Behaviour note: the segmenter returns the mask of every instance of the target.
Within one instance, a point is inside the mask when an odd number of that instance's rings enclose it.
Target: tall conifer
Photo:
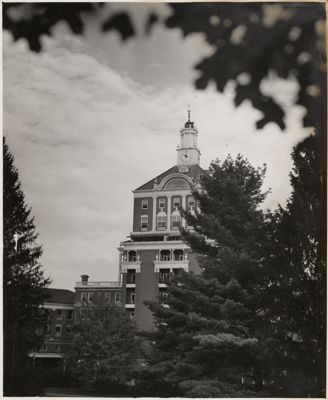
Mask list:
[[[3,146],[3,308],[4,338],[3,342],[4,354],[4,395],[26,395],[33,394],[31,386],[32,382],[29,369],[28,354],[31,349],[40,343],[40,337],[35,333],[42,320],[39,305],[44,301],[46,294],[46,287],[49,283],[48,279],[44,277],[43,271],[38,261],[42,252],[41,247],[36,243],[37,235],[31,211],[26,205],[17,170],[14,165],[14,160],[4,139]]]
[[[272,372],[272,380],[276,395],[304,397],[321,397],[325,395],[325,364],[326,314],[326,174],[322,157],[322,137],[320,131],[306,139],[295,147],[292,154],[294,165],[290,176],[292,193],[285,209],[281,207],[272,215],[268,225],[267,255],[265,261],[265,276],[267,280],[262,299],[267,319],[268,329],[272,330],[272,335],[279,343],[278,351],[275,356],[275,368]]]
[[[148,370],[150,380],[165,381],[162,392],[155,395],[185,395],[189,397],[245,397],[263,394],[261,371],[257,364],[257,354],[259,345],[257,305],[257,295],[261,253],[259,237],[263,223],[263,213],[257,208],[267,195],[260,190],[266,167],[254,169],[249,162],[239,155],[235,161],[230,156],[223,162],[217,161],[212,163],[209,170],[202,178],[203,191],[193,192],[200,209],[195,214],[185,213],[188,224],[194,227],[195,233],[184,232],[184,237],[199,256],[200,265],[203,272],[199,275],[181,273],[169,287],[169,296],[166,307],[152,303],[148,304],[155,315],[158,329],[153,336],[154,346],[154,357]]]

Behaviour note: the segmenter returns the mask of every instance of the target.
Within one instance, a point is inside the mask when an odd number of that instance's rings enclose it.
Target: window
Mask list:
[[[40,350],[45,352],[49,349],[48,348],[46,344],[42,344],[41,348],[40,349]]]
[[[71,335],[72,333],[72,326],[68,325],[66,327],[66,335]]]
[[[86,302],[87,300],[87,293],[85,292],[81,292],[81,302]]]
[[[166,199],[165,198],[161,198],[160,200],[159,198],[159,208],[164,208],[166,204]]]
[[[91,303],[93,302],[93,297],[94,293],[93,292],[89,292],[88,295],[88,302]]]
[[[111,293],[109,292],[105,292],[105,302],[110,302],[111,298]]]
[[[73,310],[68,310],[67,313],[67,318],[68,320],[72,320],[73,318]]]
[[[63,314],[61,309],[57,309],[56,312],[57,319],[60,320],[62,319],[62,316]]]
[[[126,277],[126,283],[129,284],[135,284],[136,282],[136,274],[134,273],[129,272]]]
[[[121,304],[121,293],[119,292],[115,292],[115,303],[117,304]]]
[[[181,223],[181,217],[179,213],[178,212],[174,212],[172,215],[172,228],[174,229],[178,229],[180,227]]]
[[[162,250],[161,253],[161,261],[170,261],[171,257],[171,255],[170,250]]]
[[[167,226],[167,218],[165,213],[164,212],[160,212],[157,217],[157,229],[160,230],[165,230]]]
[[[57,345],[56,348],[56,352],[60,352],[61,350],[61,349],[60,345]]]
[[[180,261],[184,260],[184,257],[183,250],[174,250],[174,260],[176,261]]]
[[[159,277],[159,283],[167,284],[169,282],[170,278],[171,277],[170,272],[160,272]]]
[[[188,199],[187,205],[188,203],[188,211],[194,211],[195,209],[195,202],[194,198],[190,197]]]
[[[131,304],[135,304],[136,295],[135,292],[132,292],[131,295]]]
[[[133,262],[137,261],[137,255],[136,251],[129,251],[128,254],[128,260],[129,262]]]
[[[148,199],[143,199],[142,202],[142,209],[148,209]]]
[[[81,319],[82,319],[86,318],[87,314],[87,310],[85,309],[81,309],[80,311],[80,315]]]
[[[147,215],[143,215],[142,217],[141,215],[141,228],[142,230],[146,230],[148,227],[148,217]]]
[[[180,198],[181,197],[174,197],[173,200],[173,207],[178,208],[179,208],[181,203]]]
[[[57,337],[61,337],[62,333],[62,325],[56,325],[55,336]]]
[[[135,319],[135,312],[131,311],[129,314],[130,319],[133,320]]]

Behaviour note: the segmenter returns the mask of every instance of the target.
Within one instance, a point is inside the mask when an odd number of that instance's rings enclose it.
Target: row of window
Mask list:
[[[62,351],[62,347],[59,345],[53,346],[53,345],[49,348],[47,344],[43,344],[40,349],[41,351],[46,352],[49,350],[51,350],[51,352],[60,352]]]
[[[182,261],[185,259],[186,255],[182,249],[177,249],[172,251],[170,250],[161,250],[159,256],[160,261],[171,261],[171,259],[175,261]],[[138,260],[137,252],[133,250],[123,256],[123,260],[126,260],[130,262],[134,262]],[[127,280],[130,279],[130,282],[126,281],[126,283],[135,283],[136,277],[135,270],[130,270],[127,274]]]
[[[95,298],[97,295],[101,295],[103,293],[91,292],[81,292],[81,302],[86,303],[86,302],[91,304],[94,303]],[[113,294],[114,296],[114,302],[117,304],[121,303],[121,292],[104,292],[104,298],[105,302],[110,302],[112,297]]]
[[[57,320],[62,320],[66,318],[68,320],[72,320],[73,318],[73,310],[68,310],[56,309],[56,316]]]
[[[73,318],[73,310],[69,310],[57,309],[52,310],[45,307],[44,312],[48,319],[50,319],[53,317],[54,317],[58,320],[72,320]]]
[[[192,197],[188,197],[187,200],[187,204],[188,210],[190,210],[195,207],[195,201]],[[181,203],[181,197],[173,197],[173,207],[178,208],[180,207]],[[167,199],[165,198],[159,198],[158,201],[159,208],[165,208]],[[142,199],[141,209],[148,209],[148,205],[149,205],[148,199]]]
[[[162,214],[157,216],[157,221],[156,225],[157,229],[166,229],[167,227],[167,217],[165,213]],[[171,216],[171,225],[172,229],[180,228],[182,219],[180,214],[176,213]],[[142,215],[141,218],[141,229],[148,229],[149,225],[149,217],[146,215]]]
[[[63,336],[63,326],[59,324],[56,324],[55,327],[54,336],[58,338]],[[50,336],[48,335],[52,335],[52,327],[50,324],[46,324],[44,328],[44,334]],[[72,326],[68,325],[66,325],[65,328],[65,334],[67,335],[71,335],[72,333]]]

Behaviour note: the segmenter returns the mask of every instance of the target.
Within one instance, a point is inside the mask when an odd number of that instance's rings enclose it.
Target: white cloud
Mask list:
[[[4,131],[15,159],[28,203],[32,206],[44,251],[42,261],[48,274],[53,276],[54,286],[71,288],[82,273],[88,273],[92,280],[116,280],[118,272],[118,245],[132,229],[132,190],[176,163],[175,149],[178,142],[178,131],[185,121],[187,103],[192,104],[192,118],[199,129],[199,143],[202,153],[202,166],[206,168],[212,159],[223,158],[228,154],[242,153],[256,165],[268,163],[267,186],[272,186],[272,194],[266,204],[271,207],[285,200],[289,190],[288,175],[291,166],[290,153],[293,145],[306,134],[299,123],[299,109],[293,109],[288,116],[288,131],[283,133],[274,125],[268,126],[261,132],[255,131],[254,124],[260,115],[247,102],[235,110],[228,88],[223,96],[214,90],[196,91],[191,87],[177,84],[163,89],[142,85],[112,69],[91,55],[84,52],[80,38],[65,38],[66,44],[62,46],[60,36],[45,40],[45,50],[40,54],[31,53],[23,43],[13,44],[9,36],[4,34]]]

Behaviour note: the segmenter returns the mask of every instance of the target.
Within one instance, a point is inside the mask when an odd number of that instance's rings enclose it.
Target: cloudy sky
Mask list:
[[[211,160],[241,153],[257,166],[267,163],[268,167],[264,190],[271,186],[271,193],[264,206],[273,209],[279,203],[284,204],[290,192],[288,174],[291,167],[290,153],[294,145],[307,134],[301,124],[302,108],[290,106],[298,89],[297,83],[280,81],[271,76],[262,89],[277,93],[287,110],[287,131],[282,133],[275,124],[269,124],[261,132],[255,130],[255,123],[260,115],[247,101],[236,109],[232,102],[233,86],[229,84],[223,95],[210,88],[205,91],[196,91],[192,85],[195,74],[191,67],[202,57],[211,51],[198,35],[184,40],[178,30],[166,30],[157,25],[150,37],[141,36],[123,45],[116,33],[101,35],[96,31],[96,21],[90,19],[85,37],[73,37],[63,24],[57,27],[52,38],[44,38],[44,51],[40,55],[30,52],[24,40],[14,43],[7,32],[3,37],[4,61],[4,132],[18,168],[27,203],[31,206],[44,252],[41,260],[47,275],[53,279],[52,287],[72,289],[82,273],[90,274],[90,280],[116,280],[118,276],[118,244],[129,235],[132,228],[132,190],[175,164],[179,132],[186,119],[188,103],[192,109],[192,117],[198,129],[202,168],[207,168]],[[154,4],[142,5],[131,5],[136,25],[140,27],[149,7],[155,7],[164,15],[169,12],[166,7]]]

